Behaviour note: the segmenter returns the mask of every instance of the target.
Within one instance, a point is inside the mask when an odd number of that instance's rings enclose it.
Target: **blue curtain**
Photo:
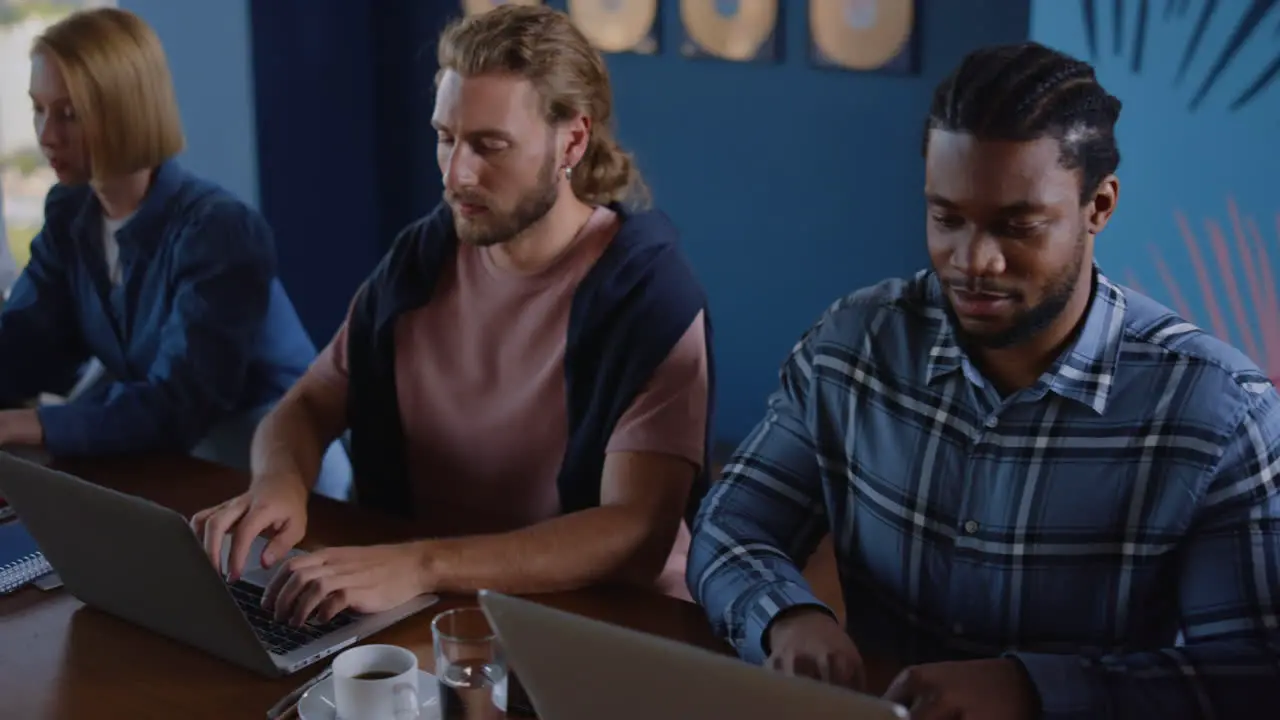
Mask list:
[[[441,29],[458,11],[458,2],[407,0],[250,0],[257,134],[260,206],[276,233],[282,279],[315,342],[326,344],[345,314],[351,296],[402,226],[429,211],[441,198],[430,119],[434,97],[435,43]]]

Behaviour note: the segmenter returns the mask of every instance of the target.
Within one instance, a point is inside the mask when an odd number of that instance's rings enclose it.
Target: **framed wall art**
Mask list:
[[[469,16],[482,13],[504,4],[526,5],[528,6],[541,4],[541,0],[463,0],[462,7],[464,14]]]
[[[683,37],[681,52],[687,57],[708,57],[737,62],[775,62],[781,58],[781,37],[778,0],[680,0],[679,6]]]
[[[853,71],[913,74],[919,72],[919,52],[917,38],[918,0],[809,0],[810,56],[815,65]]]
[[[568,0],[566,9],[568,14],[578,28],[597,49],[603,52],[653,54],[659,50],[659,0]]]

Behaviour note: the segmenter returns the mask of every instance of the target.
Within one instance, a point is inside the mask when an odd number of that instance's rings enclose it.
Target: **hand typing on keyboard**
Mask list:
[[[244,581],[236,581],[228,584],[231,594],[249,621],[256,634],[269,648],[272,653],[283,655],[350,623],[355,619],[354,614],[347,612],[341,613],[324,624],[315,620],[296,628],[288,625],[276,622],[269,612],[262,607],[263,588]]]
[[[232,581],[240,579],[245,570],[248,553],[253,542],[260,535],[270,538],[259,561],[263,567],[271,567],[288,553],[306,534],[308,489],[294,478],[276,478],[256,480],[250,490],[223,503],[195,514],[191,521],[192,529],[202,541],[207,555],[215,567]],[[233,534],[226,565],[222,561],[222,546],[227,533]]]
[[[409,544],[330,548],[291,558],[283,563],[264,593],[264,604],[276,620],[298,626],[313,615],[320,622],[326,622],[348,608],[363,613],[373,613],[393,608],[417,596],[434,590],[427,577],[425,558],[419,544]]]

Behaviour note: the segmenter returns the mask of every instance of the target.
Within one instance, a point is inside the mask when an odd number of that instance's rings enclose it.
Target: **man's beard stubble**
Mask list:
[[[488,212],[474,220],[460,222],[455,220],[459,241],[473,246],[482,247],[497,245],[508,242],[545,216],[553,207],[557,199],[557,176],[554,153],[548,152],[539,173],[539,180],[536,186],[522,196],[510,213],[499,214],[490,206]],[[450,196],[450,203],[467,202],[464,197]]]
[[[1044,298],[1039,303],[1014,317],[1012,324],[1008,328],[989,334],[975,334],[965,330],[948,297],[943,294],[943,307],[957,339],[961,345],[987,349],[1000,349],[1012,347],[1027,342],[1048,328],[1065,310],[1079,281],[1085,254],[1085,237],[1082,233],[1076,248],[1076,252],[1070,264],[1048,284]]]

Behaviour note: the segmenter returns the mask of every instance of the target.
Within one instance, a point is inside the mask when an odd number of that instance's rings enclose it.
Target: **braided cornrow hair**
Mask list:
[[[935,89],[925,132],[925,149],[930,129],[967,133],[981,139],[1019,141],[1053,137],[1061,143],[1061,164],[1068,169],[1082,169],[1082,204],[1092,198],[1103,178],[1116,171],[1120,158],[1113,130],[1123,105],[1099,84],[1092,65],[1037,43],[1030,42],[979,49],[969,54],[958,68]]]

